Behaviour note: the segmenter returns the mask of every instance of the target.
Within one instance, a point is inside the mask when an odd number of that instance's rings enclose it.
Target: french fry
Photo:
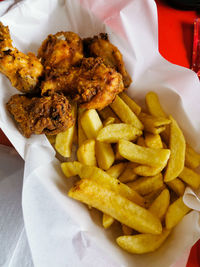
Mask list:
[[[174,117],[170,116],[171,121],[170,128],[170,135],[169,146],[171,153],[164,176],[164,181],[167,182],[172,180],[179,176],[179,175],[182,171],[184,167],[185,155],[185,148],[186,146],[185,139],[182,132],[177,123],[173,118]]]
[[[69,178],[73,176],[78,175],[78,172],[76,167],[73,162],[64,162],[62,163],[61,164],[61,168],[64,174],[67,178]]]
[[[126,159],[121,156],[119,152],[119,144],[118,143],[114,145],[115,157],[115,159],[117,162],[122,161],[126,161]]]
[[[87,110],[82,114],[81,119],[81,125],[87,137],[87,138],[91,139],[96,138],[97,135],[100,129],[103,128],[103,125],[99,116],[96,110],[92,109],[88,110]]]
[[[116,164],[111,167],[106,171],[107,173],[108,174],[114,178],[115,178],[117,179],[121,174],[123,172],[127,165],[126,163],[118,163],[120,164]]]
[[[96,153],[96,157],[98,165],[98,166],[104,170],[108,170],[112,165],[114,163],[115,157],[113,150],[111,146],[111,144],[101,142],[97,141],[96,142],[95,149]]]
[[[147,147],[152,148],[163,148],[163,146],[161,138],[159,134],[155,134],[147,133],[145,135],[145,143]]]
[[[137,116],[139,115],[141,111],[141,107],[131,98],[125,93],[123,92],[119,94],[120,97],[129,107],[136,115]]]
[[[166,187],[164,183],[163,186],[156,190],[155,190],[148,194],[144,196],[145,202],[145,207],[147,208],[151,207],[150,206],[153,202]]]
[[[122,225],[122,230],[124,235],[131,235],[133,233],[133,229],[123,224]]]
[[[179,178],[183,181],[190,186],[195,189],[198,189],[200,185],[200,175],[193,170],[189,168],[185,167],[184,167],[183,171],[179,174]]]
[[[91,166],[95,166],[97,165],[95,153],[95,140],[91,139],[87,139],[89,140],[84,141],[80,147],[79,147],[77,151],[77,155],[78,161],[86,165]]]
[[[182,196],[184,194],[185,188],[185,184],[179,179],[177,178],[171,181],[167,182],[167,184],[178,196]]]
[[[125,224],[130,227],[142,233],[146,233],[159,234],[162,232],[162,226],[158,218],[157,218],[147,210],[141,207],[118,194],[114,192],[91,180],[84,179],[75,184],[74,188],[73,186],[68,193],[68,196],[96,208],[109,215],[123,224]],[[115,181],[117,180],[113,178]]]
[[[200,154],[199,154],[188,144],[186,144],[185,160],[185,163],[186,167],[191,168],[193,169],[198,167],[200,164]]]
[[[131,253],[138,254],[142,254],[152,252],[158,249],[163,243],[169,235],[171,230],[165,229],[164,228],[162,233],[157,235],[149,234],[144,234],[121,236],[116,239],[117,244],[122,248],[127,251]]]
[[[84,131],[81,125],[81,116],[85,110],[81,108],[79,108],[78,111],[78,146],[80,147],[82,144],[87,138],[87,136],[86,136]]]
[[[165,118],[161,117],[157,117],[147,114],[143,112],[142,111],[139,115],[139,119],[140,119],[144,126],[144,130],[146,130],[146,131],[154,134],[158,134],[165,130],[166,129],[166,125],[170,124],[170,119]]]
[[[166,118],[167,117],[165,113],[160,104],[159,99],[156,93],[154,92],[148,92],[146,95],[145,99],[146,105],[150,114],[156,117],[162,117]]]
[[[77,123],[74,123],[74,125],[65,131],[63,132],[58,133],[56,136],[55,144],[55,148],[59,154],[63,156],[64,157],[70,157],[71,155],[72,149],[72,145],[74,137],[75,131],[75,124]],[[72,114],[74,118],[76,118],[77,108],[74,104],[72,107]]]
[[[104,213],[103,212],[102,223],[104,228],[106,229],[110,227],[114,222],[114,218],[109,215],[108,215]]]
[[[140,178],[135,181],[128,183],[127,185],[134,190],[143,196],[148,194],[152,192],[153,191],[157,190],[163,186],[163,180],[161,172],[160,174],[156,175],[157,176],[148,177],[144,177]]]
[[[132,141],[136,140],[138,136],[142,135],[142,131],[135,127],[131,125],[123,123],[119,123],[121,124],[110,124],[104,127],[98,132],[97,139],[98,141],[108,143],[117,143],[120,139],[124,139],[129,141],[133,140]]]
[[[145,141],[143,137],[141,135],[139,138],[138,136],[137,143],[136,141],[137,145],[141,146],[146,147]]]
[[[185,205],[183,201],[182,197],[180,197],[170,205],[167,211],[165,219],[165,224],[167,229],[173,228],[176,225],[181,221],[185,214],[186,215],[190,210],[190,208]]]
[[[118,116],[121,120],[121,121],[125,123],[130,124],[141,130],[143,129],[143,126],[141,122],[136,115],[132,111],[126,103],[118,96],[116,96],[115,100],[110,105],[110,106]]]
[[[170,155],[170,150],[168,149],[155,149],[143,147],[137,145],[125,140],[120,140],[119,143],[119,152],[121,156],[133,162],[134,162],[145,165],[153,166],[157,167],[166,166],[168,160]]]
[[[157,167],[152,166],[138,165],[140,166],[136,166],[133,171],[134,171],[134,173],[140,176],[154,176],[161,172],[165,166]]]
[[[115,122],[115,118],[113,117],[108,117],[107,119],[103,121],[103,125],[104,127],[108,125],[113,124]]]
[[[123,196],[139,205],[144,205],[144,201],[143,197],[138,194],[138,193],[116,179],[110,176],[104,171],[99,168],[91,166],[87,166],[82,164],[78,162],[74,162],[74,164],[77,169],[78,175],[79,175],[81,179],[89,179],[94,181],[95,182],[99,183],[110,190],[111,190]]]
[[[153,202],[150,206],[149,209],[149,211],[153,213],[156,216],[162,221],[163,221],[165,215],[167,210],[170,203],[170,194],[168,189],[164,189],[160,194]]]
[[[103,120],[105,120],[110,117],[111,117],[115,118],[115,122],[118,123],[120,123],[121,122],[117,116],[108,105],[107,107],[106,107],[103,109],[102,110],[98,110],[98,112],[100,116]]]
[[[128,162],[126,165],[126,167],[124,171],[122,173],[118,179],[123,183],[125,183],[136,180],[137,179],[137,175],[134,173],[134,169],[137,165],[136,163]]]

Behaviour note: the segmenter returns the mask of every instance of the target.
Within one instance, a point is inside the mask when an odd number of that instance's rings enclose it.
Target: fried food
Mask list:
[[[12,46],[12,42],[9,31],[8,27],[3,25],[0,21],[0,72],[7,76],[11,83],[13,87],[14,87],[20,91],[26,93],[30,93],[36,90],[37,85],[38,87],[39,79],[43,72],[43,67],[39,59],[32,53],[24,54]]]
[[[60,91],[64,93],[65,95],[69,95],[83,107],[89,109],[102,109],[112,102],[115,99],[116,95],[124,90],[124,88],[121,74],[113,69],[106,66],[101,58],[84,58],[82,62],[80,67],[75,67],[71,68],[66,72],[62,74],[57,73],[43,82],[41,86],[42,94],[51,94],[55,92]]]
[[[30,98],[24,95],[13,95],[10,99],[7,104],[7,108],[13,117],[17,124],[19,129],[24,136],[28,138],[33,134],[40,134],[44,133],[50,135],[54,135],[60,132],[65,130],[73,125],[74,121],[71,112],[71,107],[66,97],[58,94],[54,94],[54,95],[46,97],[36,97]]]
[[[109,67],[113,68],[121,74],[123,78],[124,87],[126,88],[130,85],[132,81],[130,77],[125,68],[122,55],[118,49],[117,47],[110,43],[108,39],[108,35],[102,33],[98,36],[94,36],[93,38],[87,38],[83,40],[85,53],[86,53],[86,56],[96,57],[100,57],[103,59],[104,63],[107,67]]]

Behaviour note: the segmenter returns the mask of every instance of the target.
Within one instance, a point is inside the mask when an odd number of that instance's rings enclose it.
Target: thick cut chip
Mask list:
[[[114,218],[109,215],[108,215],[104,213],[102,219],[102,223],[104,228],[106,229],[110,227],[114,222],[115,221]]]
[[[170,150],[168,149],[157,149],[142,147],[128,141],[124,140],[120,140],[119,143],[119,152],[121,156],[133,162],[134,162],[145,165],[159,167],[164,166],[162,167],[166,166],[168,160],[170,155]]]
[[[185,165],[188,167],[193,169],[198,167],[200,164],[200,154],[199,154],[188,144],[186,144],[185,160]]]
[[[115,159],[117,162],[122,161],[126,161],[126,159],[121,156],[119,152],[119,144],[118,143],[114,145],[115,157]]]
[[[111,117],[115,118],[115,122],[118,123],[120,123],[121,122],[117,116],[108,105],[107,107],[106,107],[103,109],[102,110],[98,110],[98,112],[100,116],[103,120],[105,120],[110,117]]]
[[[114,218],[123,224],[125,224],[130,227],[142,233],[146,233],[159,234],[162,232],[162,226],[158,218],[151,213],[147,210],[134,203],[118,194],[114,192],[91,180],[83,179],[76,184],[68,193],[69,197],[73,198],[91,206],[98,209]],[[117,180],[113,178],[115,181]]]
[[[170,233],[170,230],[165,229],[164,228],[162,233],[157,235],[149,234],[144,234],[121,236],[116,239],[117,244],[123,249],[131,253],[138,254],[142,254],[152,252],[159,248],[163,243],[166,239]]]
[[[165,118],[161,117],[157,117],[147,114],[143,112],[141,112],[139,116],[139,118],[143,124],[144,126],[144,130],[146,131],[154,134],[158,134],[165,130],[166,126],[167,125],[171,123],[170,119]]]
[[[167,211],[165,219],[165,224],[167,229],[173,228],[176,225],[181,221],[185,214],[186,215],[190,210],[190,208],[185,205],[183,201],[182,197],[180,197],[170,205]]]
[[[108,125],[113,124],[115,122],[115,118],[113,117],[108,117],[104,122],[103,120],[103,125],[104,127]]]
[[[182,196],[184,194],[185,188],[185,184],[179,179],[177,178],[171,181],[167,182],[167,184],[178,196]]]
[[[165,166],[158,167],[150,166],[141,165],[134,168],[134,173],[140,176],[154,176],[161,172]]]
[[[149,211],[151,212],[156,216],[162,221],[163,220],[167,210],[170,203],[170,194],[168,189],[164,189],[159,196],[155,199],[151,205],[150,204]]]
[[[131,235],[133,233],[133,229],[123,224],[122,225],[122,230],[124,235]]]
[[[185,155],[185,148],[186,146],[185,139],[182,132],[177,123],[173,118],[174,117],[170,116],[171,121],[170,128],[170,135],[169,146],[171,153],[164,176],[164,181],[167,182],[177,178],[182,171],[184,167]]]
[[[141,122],[135,114],[123,100],[118,96],[116,96],[115,100],[110,105],[110,106],[119,117],[121,120],[121,121],[125,123],[130,124],[141,130],[143,129],[143,126]]]
[[[161,172],[160,174],[156,175],[157,176],[148,177],[144,177],[140,178],[135,181],[128,183],[127,185],[134,190],[143,196],[148,194],[162,187],[163,185],[163,180]]]
[[[116,164],[114,165],[106,171],[107,173],[108,174],[114,178],[115,178],[117,179],[121,174],[123,172],[127,165],[126,163],[118,163],[120,164]]]
[[[89,179],[94,181],[115,192],[138,204],[139,205],[143,206],[144,205],[144,201],[143,197],[126,185],[122,183],[116,179],[108,175],[106,172],[99,168],[91,166],[87,166],[82,164],[78,162],[74,162],[75,165],[77,169],[78,175],[79,175],[81,179]]]
[[[129,107],[137,116],[139,115],[141,111],[141,107],[131,98],[124,92],[123,92],[119,94],[120,97]]]
[[[91,139],[96,138],[97,135],[100,129],[103,128],[103,125],[99,116],[96,110],[92,109],[88,110],[87,110],[82,114],[81,119],[81,124],[84,131],[87,137]]]
[[[78,148],[77,152],[77,156],[78,160],[79,161],[84,164],[90,166],[95,166],[97,165],[95,153],[95,140],[91,139],[87,139],[89,140],[84,141],[82,145]]]
[[[74,164],[73,162],[64,162],[62,163],[61,164],[61,168],[63,172],[67,178],[78,175],[77,169]]]
[[[155,92],[149,92],[148,94],[147,92],[145,99],[146,105],[150,114],[156,117],[162,117],[166,118],[167,117],[165,113],[160,104],[158,96]]]
[[[110,124],[106,126],[99,131],[97,136],[97,140],[101,142],[112,143],[116,143],[121,139],[129,140],[129,141],[133,140],[132,141],[136,140],[138,136],[142,135],[142,131],[135,127],[131,125],[123,123],[119,123],[121,124]]]
[[[96,157],[98,165],[98,166],[104,170],[108,170],[112,165],[114,163],[115,157],[113,150],[111,146],[111,144],[101,142],[97,141],[96,142],[95,150],[96,152]]]
[[[56,135],[55,145],[55,149],[56,149],[58,153],[64,157],[71,157],[72,147],[73,142],[75,133],[76,126],[76,123],[74,123],[74,125],[65,131],[60,133]],[[77,109],[75,105],[73,105],[72,108],[72,115],[75,119],[76,117]]]
[[[166,187],[164,183],[163,186],[160,188],[156,190],[155,190],[148,194],[144,196],[145,202],[145,207],[147,208],[151,207],[150,206],[153,202]]]
[[[152,148],[163,148],[163,146],[161,138],[159,134],[155,134],[147,133],[145,135],[145,143],[147,147]]]
[[[81,117],[83,113],[85,110],[83,108],[79,108],[78,111],[78,146],[81,146],[83,142],[87,139],[87,136],[86,136],[81,124]]]
[[[136,180],[137,179],[137,175],[134,172],[134,168],[138,165],[135,163],[129,162],[126,164],[126,168],[125,169],[118,179],[123,183],[125,183]]]
[[[191,169],[186,167],[184,167],[183,171],[179,174],[179,178],[184,181],[184,182],[190,186],[195,189],[198,189],[200,185],[200,175],[198,173]]]

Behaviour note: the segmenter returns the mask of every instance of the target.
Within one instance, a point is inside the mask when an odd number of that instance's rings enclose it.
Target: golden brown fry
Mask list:
[[[98,165],[98,166],[104,170],[108,170],[112,165],[114,163],[115,157],[113,150],[111,146],[111,144],[101,142],[97,141],[96,142],[95,149],[96,153],[96,157]]]
[[[124,92],[123,92],[119,94],[120,97],[129,107],[137,116],[139,115],[141,111],[141,107],[136,103],[135,102],[132,98],[131,98]]]
[[[108,117],[107,119],[103,121],[103,125],[104,127],[111,124],[115,123],[115,118],[113,117]]]
[[[64,174],[67,178],[71,178],[70,177],[78,175],[78,172],[76,167],[73,162],[64,162],[62,163],[61,164],[61,168]]]
[[[179,178],[183,181],[190,186],[195,189],[198,189],[200,185],[200,175],[198,173],[191,169],[186,167],[184,167],[183,171],[179,174]]]
[[[134,173],[140,176],[154,176],[161,172],[162,171],[164,167],[162,166],[156,167],[152,166],[140,165],[138,166],[136,166],[133,171],[134,171]]]
[[[178,196],[182,196],[184,194],[185,188],[185,184],[179,179],[177,178],[171,181],[167,182],[167,184]]]
[[[133,233],[133,229],[123,224],[122,225],[122,230],[124,235],[131,235]]]
[[[126,167],[124,171],[122,173],[118,179],[123,183],[124,183],[136,180],[137,179],[137,175],[134,173],[134,169],[137,165],[136,163],[128,162],[126,165]]]
[[[153,202],[166,187],[164,183],[163,186],[160,188],[156,190],[155,190],[148,194],[144,196],[145,202],[145,207],[147,208],[151,207],[150,206]]]
[[[97,164],[95,153],[95,140],[91,139],[87,139],[89,140],[84,141],[80,147],[79,147],[77,151],[77,155],[78,161],[86,165],[91,166],[96,166]]]
[[[145,99],[146,105],[150,114],[156,117],[162,117],[166,118],[167,117],[165,113],[160,104],[159,99],[156,93],[154,92],[148,92],[146,95]]]
[[[112,176],[112,177],[117,179],[121,174],[123,172],[127,165],[126,163],[118,163],[120,164],[116,164],[109,168],[106,172],[111,176]]]
[[[81,124],[81,117],[83,113],[85,110],[81,108],[79,108],[78,111],[78,146],[80,147],[82,144],[87,138],[87,136],[86,136]]]
[[[132,202],[118,194],[114,192],[91,180],[84,179],[75,184],[76,185],[68,191],[68,196],[73,198],[100,210],[105,213],[111,216],[123,224],[125,224],[130,227],[142,233],[146,233],[159,234],[162,232],[162,227],[160,222],[155,216],[145,209]],[[113,178],[115,181],[117,180]]]
[[[109,106],[106,106],[104,109],[98,110],[98,112],[100,116],[103,120],[105,120],[110,117],[115,118],[115,122],[118,123],[120,123],[121,122],[117,116],[112,110]]]
[[[161,138],[159,134],[155,134],[147,133],[145,135],[145,143],[147,147],[152,148],[163,148],[163,146]]]
[[[198,167],[200,164],[200,154],[195,151],[189,144],[186,144],[185,160],[185,163],[186,167],[191,168],[193,169]]]
[[[103,212],[102,223],[104,228],[107,229],[108,228],[114,223],[115,219],[109,215],[108,215],[104,213]]]

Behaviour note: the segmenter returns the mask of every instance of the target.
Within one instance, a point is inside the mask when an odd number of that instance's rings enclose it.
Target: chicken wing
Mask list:
[[[84,50],[86,54],[86,56],[93,57],[100,57],[103,59],[104,63],[107,67],[110,67],[115,69],[122,75],[125,88],[129,87],[132,81],[131,78],[127,72],[124,64],[122,55],[116,46],[115,46],[109,42],[107,34],[102,33],[98,36],[94,36],[93,38],[87,38],[83,40],[84,46]]]
[[[29,138],[33,134],[40,134],[44,133],[50,135],[54,135],[65,130],[73,125],[74,121],[71,112],[71,107],[66,97],[62,95],[56,94],[46,97],[36,97],[30,98],[24,95],[13,95],[7,104],[7,108],[14,118],[17,124],[19,129],[25,137]]]
[[[42,94],[50,94],[59,91],[63,92],[65,95],[69,95],[83,107],[89,109],[102,109],[113,101],[116,95],[124,90],[124,87],[121,74],[114,69],[104,66],[103,59],[99,58],[84,58],[82,62],[80,67],[75,67],[70,69],[65,73],[56,77],[55,76],[43,82],[41,87],[42,89]]]
[[[40,61],[33,53],[29,53],[26,55],[16,49],[12,45],[12,41],[10,37],[9,29],[0,22],[0,72],[6,75],[11,82],[12,86],[13,86],[21,92],[30,93],[36,90],[36,86],[38,85],[39,79],[43,71],[43,67]]]

